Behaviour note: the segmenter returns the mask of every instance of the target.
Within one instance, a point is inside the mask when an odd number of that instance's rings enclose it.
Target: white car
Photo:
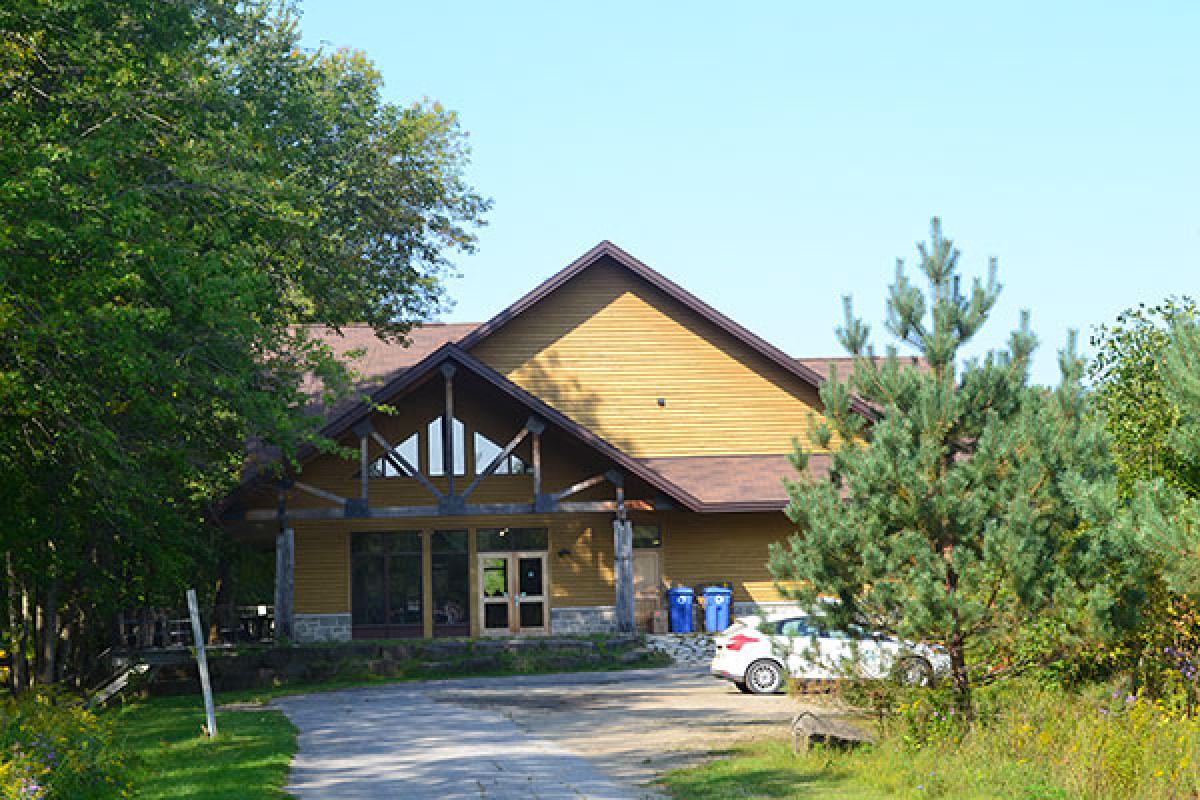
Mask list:
[[[829,680],[845,676],[845,662],[858,652],[856,666],[860,675],[869,679],[881,679],[892,676],[913,685],[928,685],[935,675],[949,670],[949,658],[938,648],[902,642],[887,636],[858,630],[850,632],[828,629],[815,617],[793,613],[738,618],[715,639],[716,651],[711,668],[713,676],[732,681],[743,692],[765,694],[781,691],[788,675],[796,679]]]

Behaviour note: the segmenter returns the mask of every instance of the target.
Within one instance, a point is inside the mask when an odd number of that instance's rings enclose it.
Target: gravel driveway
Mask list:
[[[783,732],[797,706],[785,697],[751,697],[693,667],[618,672],[488,678],[410,683],[282,698],[274,702],[300,729],[299,751],[292,765],[289,791],[302,800],[313,798],[435,798],[439,800],[515,798],[621,800],[660,797],[649,782],[661,771],[706,755],[734,741]]]

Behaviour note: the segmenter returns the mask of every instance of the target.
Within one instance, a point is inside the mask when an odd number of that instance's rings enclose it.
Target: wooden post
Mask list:
[[[211,686],[205,650],[204,639],[199,613],[197,598],[195,589],[188,589],[186,594],[193,633],[193,637],[206,717],[206,734],[211,738],[216,737],[217,731]]]
[[[368,500],[369,478],[369,441],[366,435],[360,436],[360,495],[365,504]]]
[[[634,633],[636,629],[635,623],[634,604],[632,533],[632,524],[627,517],[623,481],[616,486],[617,513],[613,523],[614,531],[614,555],[615,595],[617,630],[622,633]]]
[[[453,364],[445,363],[441,368],[445,381],[445,400],[442,420],[443,460],[443,468],[447,481],[447,497],[455,497],[455,469],[453,424],[454,418],[454,401],[453,378],[457,368]]]
[[[278,533],[276,541],[275,608],[275,641],[277,645],[285,641],[294,641],[294,530],[289,527],[283,527]]]
[[[423,638],[432,639],[434,635],[433,631],[434,619],[433,595],[432,560],[432,537],[433,531],[426,529],[421,531],[420,538],[422,549],[422,622]]]
[[[542,491],[541,435],[540,432],[534,432],[532,439],[532,461],[533,475],[532,477],[534,502],[536,502]]]

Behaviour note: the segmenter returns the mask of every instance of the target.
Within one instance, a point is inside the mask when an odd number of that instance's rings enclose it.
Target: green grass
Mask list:
[[[725,757],[693,767],[667,773],[660,781],[674,796],[691,800],[732,800],[736,798],[770,798],[814,800],[870,800],[896,796],[872,787],[856,773],[854,762],[843,753],[815,750],[810,755],[794,756],[787,741],[762,741],[725,753]]]
[[[296,730],[281,712],[272,710],[241,712],[217,712],[218,737],[210,740],[202,735],[203,707],[199,697],[157,698],[134,703],[114,711],[118,741],[129,751],[133,794],[138,800],[166,800],[171,797],[192,800],[255,800],[287,797],[283,790],[290,761],[296,749]]]
[[[789,742],[761,741],[731,752],[728,757],[669,773],[661,781],[676,797],[694,800],[741,798],[949,798],[960,800],[1175,800],[1200,796],[1200,720],[1175,708],[1097,686],[1076,694],[1017,685],[999,698],[992,715],[967,732],[957,716],[948,717],[930,694],[901,706],[876,745],[845,749],[815,747],[808,753],[793,757]]]

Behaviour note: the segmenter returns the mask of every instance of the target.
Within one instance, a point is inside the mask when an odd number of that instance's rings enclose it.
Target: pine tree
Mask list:
[[[846,321],[836,334],[855,362],[847,384],[835,372],[820,390],[826,414],[812,427],[811,451],[832,453],[827,477],[808,472],[810,451],[797,443],[793,461],[800,475],[787,486],[791,499],[787,511],[798,533],[772,550],[770,566],[783,592],[809,608],[820,607],[838,624],[853,623],[915,641],[944,644],[950,658],[953,686],[969,714],[973,647],[1063,603],[1102,611],[1115,605],[1112,585],[1101,580],[1108,566],[1121,560],[1123,545],[1113,524],[1117,496],[1103,428],[1088,410],[1073,334],[1060,356],[1061,383],[1054,389],[1029,385],[1029,366],[1037,342],[1024,312],[1005,349],[964,361],[963,350],[982,329],[1000,294],[994,258],[985,279],[962,291],[958,252],[934,218],[930,243],[918,245],[919,270],[929,285],[925,293],[911,283],[901,260],[887,300],[886,330],[925,361],[916,367],[889,345],[883,358],[875,358],[868,326],[855,317],[849,296],[845,300]],[[851,409],[854,395],[880,410],[873,425]]]

